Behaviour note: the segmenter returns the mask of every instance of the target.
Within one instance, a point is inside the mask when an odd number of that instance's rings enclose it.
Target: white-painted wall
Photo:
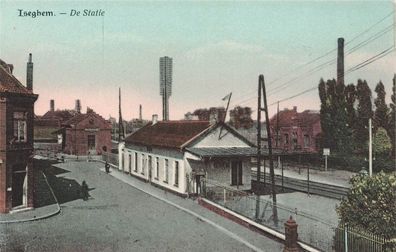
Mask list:
[[[153,149],[149,151],[145,151],[145,148],[140,146],[126,145],[123,152],[125,162],[123,167],[119,169],[138,177],[139,177],[154,184],[156,184],[182,194],[186,194],[186,175],[185,164],[182,153],[174,150],[165,149]],[[178,162],[179,171],[178,179],[179,183],[176,186],[175,179],[175,170],[176,162]],[[149,156],[152,156],[152,171],[151,182],[149,179]],[[165,160],[168,160],[168,182],[165,181]],[[156,161],[158,157],[159,163],[159,173],[157,178],[156,174]],[[131,170],[129,170],[129,155],[131,155]],[[135,152],[137,155],[137,168],[135,161]]]
[[[249,145],[228,131],[224,128],[223,128],[222,132],[222,136],[220,140],[219,137],[221,127],[219,127],[215,129],[202,139],[190,147],[198,148],[199,147],[249,147]]]

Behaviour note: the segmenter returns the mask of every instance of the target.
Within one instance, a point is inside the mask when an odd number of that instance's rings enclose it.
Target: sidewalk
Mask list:
[[[231,237],[243,243],[254,251],[282,251],[284,247],[284,244],[271,239],[238,224],[200,206],[196,200],[182,198],[153,186],[148,183],[139,180],[127,174],[115,169],[111,169],[110,175],[129,185],[171,205],[183,211],[196,217],[198,221],[203,221],[215,227],[220,231],[225,233]],[[98,167],[101,171],[105,172],[103,165],[104,164],[98,163]]]
[[[28,209],[28,208],[11,211],[10,213],[4,214],[0,214],[0,224],[19,223],[44,219],[54,216],[60,213],[61,210],[59,205],[54,197],[50,187],[47,183],[46,178],[44,175],[39,174],[38,178],[38,182],[36,188],[36,195],[35,204],[38,208]]]

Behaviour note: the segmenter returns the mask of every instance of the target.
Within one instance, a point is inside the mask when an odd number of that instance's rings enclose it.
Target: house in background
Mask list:
[[[232,128],[222,123],[211,123],[207,121],[192,120],[170,121],[157,121],[157,117],[153,117],[153,121],[126,138],[124,142],[119,144],[119,169],[134,176],[158,186],[184,196],[200,193],[201,178],[213,180],[223,184],[247,190],[251,188],[250,157],[256,155],[256,150],[253,145]]]
[[[67,121],[62,123],[62,128],[54,132],[59,135],[60,140],[61,138],[64,153],[75,155],[99,155],[106,151],[110,151],[112,146],[111,137],[111,124],[106,120],[91,109],[88,108],[86,114],[77,114]]]
[[[297,107],[294,107],[292,110],[286,109],[273,116],[270,120],[272,135],[272,147],[288,152],[311,152],[315,153],[320,151],[320,139],[321,133],[320,114],[318,111],[310,110],[306,110],[302,112],[297,112]],[[279,130],[278,137],[278,141],[276,140],[277,136],[277,129]]]
[[[34,207],[34,178],[33,155],[33,132],[34,104],[38,97],[33,91],[33,68],[32,57],[30,53],[27,65],[27,73],[26,88],[17,80],[13,74],[13,66],[6,63],[0,59],[0,212],[5,213],[16,209]]]

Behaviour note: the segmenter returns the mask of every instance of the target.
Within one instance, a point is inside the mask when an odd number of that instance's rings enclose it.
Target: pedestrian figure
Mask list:
[[[81,190],[82,197],[84,201],[87,201],[89,196],[88,190],[88,186],[86,182],[85,183],[85,179],[82,183]]]
[[[105,167],[106,174],[107,173],[111,172],[110,171],[110,166],[106,160]]]

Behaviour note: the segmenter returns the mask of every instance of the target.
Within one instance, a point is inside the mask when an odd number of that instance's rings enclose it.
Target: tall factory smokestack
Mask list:
[[[29,61],[27,63],[27,70],[26,85],[28,90],[32,90],[33,88],[33,68],[32,55],[33,54],[29,53]]]
[[[53,99],[51,99],[50,102],[50,111],[53,112],[54,112],[55,108],[55,104]]]
[[[142,105],[139,105],[139,119],[141,122],[142,118]]]
[[[338,38],[338,45],[337,64],[337,84],[344,84],[344,39],[342,38]]]
[[[77,113],[81,113],[81,103],[79,99],[78,98],[75,102],[75,110]]]

